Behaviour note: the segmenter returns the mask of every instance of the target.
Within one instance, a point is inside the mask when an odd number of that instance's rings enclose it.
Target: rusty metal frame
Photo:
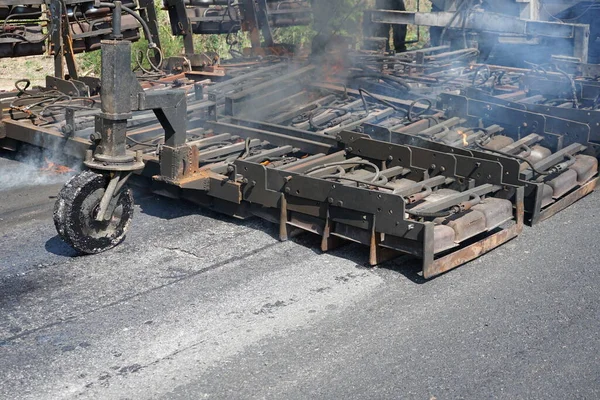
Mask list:
[[[124,143],[127,132],[127,120],[135,110],[154,110],[160,126],[144,127],[148,134],[164,134],[165,143],[158,156],[145,155],[145,169],[137,173],[153,177],[150,185],[156,193],[189,200],[223,213],[243,218],[258,216],[278,224],[280,240],[288,239],[293,229],[298,228],[321,235],[321,250],[328,251],[349,240],[369,246],[369,265],[376,265],[402,254],[410,254],[420,259],[424,278],[429,279],[465,263],[516,237],[522,231],[531,194],[526,190],[535,190],[537,186],[519,180],[518,174],[505,175],[519,165],[516,161],[475,151],[448,148],[438,144],[427,145],[399,135],[399,143],[385,142],[380,135],[371,137],[357,132],[342,131],[332,136],[264,122],[244,119],[238,109],[239,105],[250,104],[258,98],[277,101],[276,87],[294,86],[294,79],[309,77],[315,67],[308,66],[252,87],[225,95],[211,92],[205,102],[203,90],[195,90],[198,101],[193,108],[215,107],[214,118],[199,117],[196,125],[186,125],[187,113],[186,95],[181,91],[145,91],[126,74],[114,74],[105,80],[102,109],[95,129],[103,135],[101,144]],[[295,158],[294,162],[305,166],[313,162],[311,158],[348,160],[357,157],[387,168],[405,168],[416,182],[432,177],[450,178],[460,194],[474,188],[489,196],[500,193],[512,202],[512,219],[504,224],[463,241],[455,248],[434,254],[434,223],[426,218],[408,217],[403,195],[378,190],[376,185],[358,184],[354,186],[306,174],[306,170],[269,167],[263,161],[273,154]],[[576,139],[590,138],[589,125],[529,111],[458,96],[451,101],[446,98],[441,101],[449,115],[464,115],[470,118],[494,121],[511,116],[510,124],[523,125],[523,132],[540,132],[557,150],[575,139],[563,136],[564,123],[571,123],[578,133]],[[31,122],[4,119],[1,140],[16,140],[50,148],[62,147],[66,154],[80,158],[93,144],[91,140],[65,135],[54,129],[34,126]],[[220,134],[235,137],[230,144],[240,151],[252,147],[260,148],[258,153],[217,161],[202,158],[204,154],[219,154],[220,149],[202,150],[199,141],[219,141]],[[538,207],[531,218],[533,222],[541,221],[584,196],[596,187],[598,176],[545,209]],[[111,63],[120,70],[129,70],[126,45],[105,41],[104,55],[119,61]],[[201,130],[206,136],[186,143],[186,135],[193,130]],[[392,98],[393,103],[407,105],[412,101]],[[217,114],[217,107],[224,105],[225,116]],[[356,91],[348,90],[347,94],[356,95]],[[534,196],[536,205],[542,201]]]
[[[409,12],[385,10],[369,10],[365,12],[365,17],[370,19],[373,23],[396,24],[407,24],[421,26],[446,27],[502,34],[509,34],[526,38],[538,36],[552,38],[560,38],[572,40],[573,44],[573,56],[583,63],[587,63],[590,31],[589,25],[541,21],[526,20],[498,13],[475,11],[466,13],[465,18],[456,18],[455,12]]]
[[[523,198],[524,188],[517,188],[516,196],[515,223],[510,227],[476,242],[452,253],[436,259],[430,260],[424,260],[423,267],[424,278],[429,279],[441,274],[477,258],[507,242],[515,238],[522,232],[524,224],[524,207]]]

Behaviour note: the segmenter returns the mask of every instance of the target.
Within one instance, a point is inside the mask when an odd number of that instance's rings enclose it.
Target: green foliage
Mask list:
[[[100,71],[100,66],[101,58],[100,51],[95,51],[76,55],[76,59],[83,75],[92,74],[98,75]]]
[[[312,40],[315,34],[314,30],[309,26],[292,26],[294,27],[278,28],[273,30],[273,35],[276,42],[281,43],[291,44],[302,47],[307,46]]]

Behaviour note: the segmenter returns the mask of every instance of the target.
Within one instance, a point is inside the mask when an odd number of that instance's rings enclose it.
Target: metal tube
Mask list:
[[[112,18],[112,27],[113,31],[112,35],[113,39],[117,40],[122,39],[121,26],[121,10],[122,4],[120,0],[114,1],[114,6]]]
[[[98,211],[97,215],[95,216],[95,220],[99,222],[103,221],[109,204],[112,199],[118,185],[120,177],[120,173],[117,172],[114,176],[110,181],[101,200]]]

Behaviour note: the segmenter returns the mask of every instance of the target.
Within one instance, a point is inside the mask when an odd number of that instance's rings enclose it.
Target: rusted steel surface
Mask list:
[[[517,201],[515,212],[516,222],[509,228],[501,231],[485,238],[462,249],[437,259],[431,263],[423,266],[423,275],[426,279],[430,279],[468,262],[477,258],[509,241],[518,236],[523,230],[524,209],[521,192],[521,199]]]
[[[525,222],[537,223],[580,199],[596,187],[597,171],[590,115],[585,121],[559,118],[547,110],[529,110],[527,105],[513,106],[509,95],[524,96],[517,84],[528,72],[508,71],[490,86],[495,95],[478,95],[474,90],[490,83],[496,71],[455,60],[457,53],[442,50],[428,54],[409,54],[384,62],[406,66],[402,70],[373,71],[364,66],[374,60],[355,54],[353,74],[331,65],[271,63],[240,68],[219,82],[200,80],[197,73],[180,74],[133,87],[126,86],[127,77],[113,84],[113,93],[122,85],[121,97],[106,93],[83,110],[66,111],[58,99],[50,109],[29,109],[24,101],[16,111],[11,97],[3,101],[13,112],[2,121],[8,138],[82,157],[87,150],[95,148],[94,157],[110,154],[109,143],[118,143],[121,153],[90,163],[97,172],[118,170],[124,162],[118,158],[138,152],[146,165],[135,173],[150,178],[144,182],[158,194],[183,199],[240,218],[256,216],[277,224],[281,241],[302,230],[321,237],[321,250],[326,251],[351,241],[366,246],[365,262],[374,266],[403,254],[421,259],[423,276],[429,279],[472,260],[520,235]],[[415,60],[428,63],[429,67],[409,68]],[[131,109],[131,116],[116,112]]]
[[[596,189],[599,177],[595,177],[588,182],[571,193],[561,199],[551,206],[541,212],[539,218],[538,222],[540,222],[550,218],[560,211],[573,204],[579,200],[592,192]]]

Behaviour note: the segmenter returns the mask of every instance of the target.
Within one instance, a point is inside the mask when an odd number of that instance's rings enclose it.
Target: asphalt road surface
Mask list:
[[[276,226],[257,220],[240,222],[183,203],[137,192],[136,213],[127,241],[112,251],[93,256],[78,257],[57,238],[50,214],[63,177],[47,181],[30,179],[27,186],[18,178],[23,165],[0,157],[0,399],[60,399],[67,398],[130,399],[474,399],[491,398],[596,399],[600,397],[600,305],[598,288],[600,284],[600,193],[595,193],[488,255],[428,282],[421,280],[415,263],[405,259],[388,263],[377,269],[366,268],[367,249],[353,244],[324,255],[318,251],[318,240],[307,234],[281,244],[276,238]]]

